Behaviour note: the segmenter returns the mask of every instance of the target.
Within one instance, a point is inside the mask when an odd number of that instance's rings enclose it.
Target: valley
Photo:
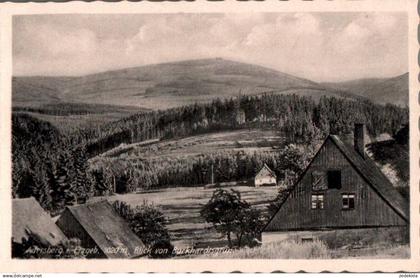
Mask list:
[[[222,59],[203,59],[145,66],[76,77],[14,77],[12,122],[13,134],[13,196],[20,198],[35,196],[42,207],[53,215],[61,215],[66,207],[104,200],[111,202],[122,201],[133,208],[149,203],[163,216],[173,245],[178,248],[225,247],[228,240],[200,215],[200,211],[218,189],[237,190],[262,221],[267,221],[273,212],[273,204],[281,201],[286,191],[279,194],[280,189],[291,189],[328,135],[335,134],[345,139],[354,137],[354,123],[363,122],[373,139],[383,134],[389,140],[383,143],[370,142],[368,154],[376,160],[377,165],[404,197],[408,197],[408,145],[394,140],[408,120],[407,98],[395,96],[383,87],[403,95],[406,89],[402,84],[407,75],[397,78],[367,80],[342,83],[317,83],[266,68]],[[258,187],[253,183],[261,170],[265,168],[276,179],[270,186]],[[397,155],[383,156],[384,150],[398,150]],[[270,257],[273,250],[260,249]],[[249,256],[240,252],[234,256]]]

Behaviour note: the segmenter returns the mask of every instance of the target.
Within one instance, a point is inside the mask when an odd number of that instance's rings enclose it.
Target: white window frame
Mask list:
[[[325,197],[324,193],[312,193],[311,196],[311,209],[314,210],[320,210],[324,209],[324,205]]]
[[[342,196],[342,209],[345,210],[351,210],[355,209],[355,194],[353,193],[343,193]],[[353,199],[353,207],[350,207],[350,199]]]

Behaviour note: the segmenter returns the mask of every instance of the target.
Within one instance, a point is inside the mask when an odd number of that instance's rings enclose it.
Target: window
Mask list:
[[[342,194],[342,208],[345,210],[350,210],[355,208],[355,194]]]
[[[341,171],[339,170],[330,170],[327,172],[328,178],[328,188],[331,189],[341,189]]]
[[[324,194],[312,194],[311,199],[311,209],[323,209],[324,207]]]
[[[318,191],[327,190],[328,188],[327,173],[324,171],[320,171],[314,170],[312,173],[312,190],[314,191]]]

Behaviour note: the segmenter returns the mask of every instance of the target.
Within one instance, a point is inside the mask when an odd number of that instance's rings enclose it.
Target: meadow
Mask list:
[[[282,241],[280,242],[274,242],[263,245],[259,247],[251,248],[246,247],[227,253],[215,253],[208,255],[204,255],[199,258],[228,259],[302,259],[330,259],[331,255],[326,245],[321,241],[306,242],[290,241]]]
[[[220,235],[212,228],[211,224],[205,222],[200,215],[200,209],[211,198],[214,188],[196,187],[179,187],[136,193],[132,193],[121,195],[115,195],[101,198],[106,198],[111,202],[118,200],[123,201],[132,206],[140,205],[145,202],[153,204],[162,211],[167,218],[168,224],[167,226],[171,237],[171,242],[178,248],[184,248],[193,247],[197,248],[216,247],[221,247],[227,244],[224,236]],[[260,210],[265,216],[268,213],[267,206],[276,196],[278,191],[278,187],[262,187],[258,188],[247,186],[236,186],[232,187],[226,187],[223,189],[234,189],[240,192],[243,199],[250,203],[254,207]]]
[[[140,157],[144,159],[162,158],[167,157],[193,156],[221,151],[243,151],[247,152],[262,151],[272,151],[283,144],[284,138],[281,133],[274,130],[256,129],[246,129],[212,133],[170,140],[165,140],[151,144],[138,143],[122,145],[103,154],[100,156],[124,159],[134,159]]]
[[[300,242],[291,240],[291,241],[271,242],[258,247],[237,249],[230,252],[215,252],[208,255],[206,254],[197,257],[201,259],[343,259],[347,258],[356,259],[390,259],[395,258],[406,259],[410,257],[410,249],[408,245],[396,245],[390,244],[386,247],[372,246],[361,249],[329,249],[323,241],[317,240],[310,242]]]

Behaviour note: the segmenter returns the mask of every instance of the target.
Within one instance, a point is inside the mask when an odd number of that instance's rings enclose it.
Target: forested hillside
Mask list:
[[[408,122],[408,110],[391,105],[381,106],[368,101],[356,101],[339,98],[323,97],[316,102],[310,97],[265,94],[260,96],[244,96],[222,100],[218,99],[206,104],[197,104],[160,111],[144,112],[113,122],[67,134],[63,134],[51,124],[20,112],[13,113],[13,192],[15,196],[24,197],[33,196],[39,200],[43,207],[53,211],[59,211],[66,204],[81,202],[90,195],[99,194],[115,189],[124,191],[136,188],[150,188],[162,186],[194,185],[208,182],[208,168],[213,165],[217,182],[229,181],[251,177],[255,173],[255,169],[266,163],[276,171],[280,177],[297,175],[314,149],[313,143],[323,139],[328,133],[347,134],[352,132],[354,122],[366,122],[369,133],[374,136],[383,133],[395,134],[401,125]],[[293,143],[295,147],[290,146],[276,152],[241,153],[220,151],[210,155],[202,155],[187,159],[183,158],[151,161],[138,158],[132,161],[101,160],[88,168],[87,159],[102,153],[123,143],[133,143],[155,138],[163,140],[181,138],[193,135],[212,133],[227,130],[237,130],[251,128],[262,128],[275,130],[284,135],[283,147]]]
[[[68,140],[59,133],[57,129],[47,122],[39,120],[28,115],[22,114],[12,114],[12,155],[13,169],[12,173],[13,191],[13,196],[23,198],[32,196],[36,198],[43,207],[53,212],[59,211],[66,205],[75,203],[87,197],[90,187],[87,168],[88,166],[86,157],[82,147],[70,145]]]
[[[311,97],[302,97],[294,95],[277,95],[267,94],[260,96],[244,96],[223,100],[218,99],[208,104],[198,104],[154,112],[138,114],[104,125],[100,129],[89,130],[78,135],[74,138],[77,143],[85,144],[88,156],[92,157],[118,145],[122,143],[130,143],[157,138],[163,139],[190,136],[196,134],[227,130],[255,127],[268,127],[284,132],[287,141],[295,143],[305,143],[310,142],[315,138],[321,138],[330,133],[339,134],[348,134],[352,132],[354,122],[364,122],[372,136],[376,136],[382,133],[394,134],[403,124],[408,122],[408,110],[392,105],[381,106],[368,101],[356,101],[323,96],[317,103]]]
[[[58,128],[61,134],[77,133],[83,130],[95,128],[102,125],[102,124],[118,120],[132,115],[149,111],[149,110],[133,106],[124,106],[100,104],[81,103],[71,102],[64,102],[57,100],[58,101],[43,103],[31,103],[31,105],[27,105],[19,106],[19,104],[13,103],[12,111],[31,115],[39,119],[50,123],[57,128]]]

